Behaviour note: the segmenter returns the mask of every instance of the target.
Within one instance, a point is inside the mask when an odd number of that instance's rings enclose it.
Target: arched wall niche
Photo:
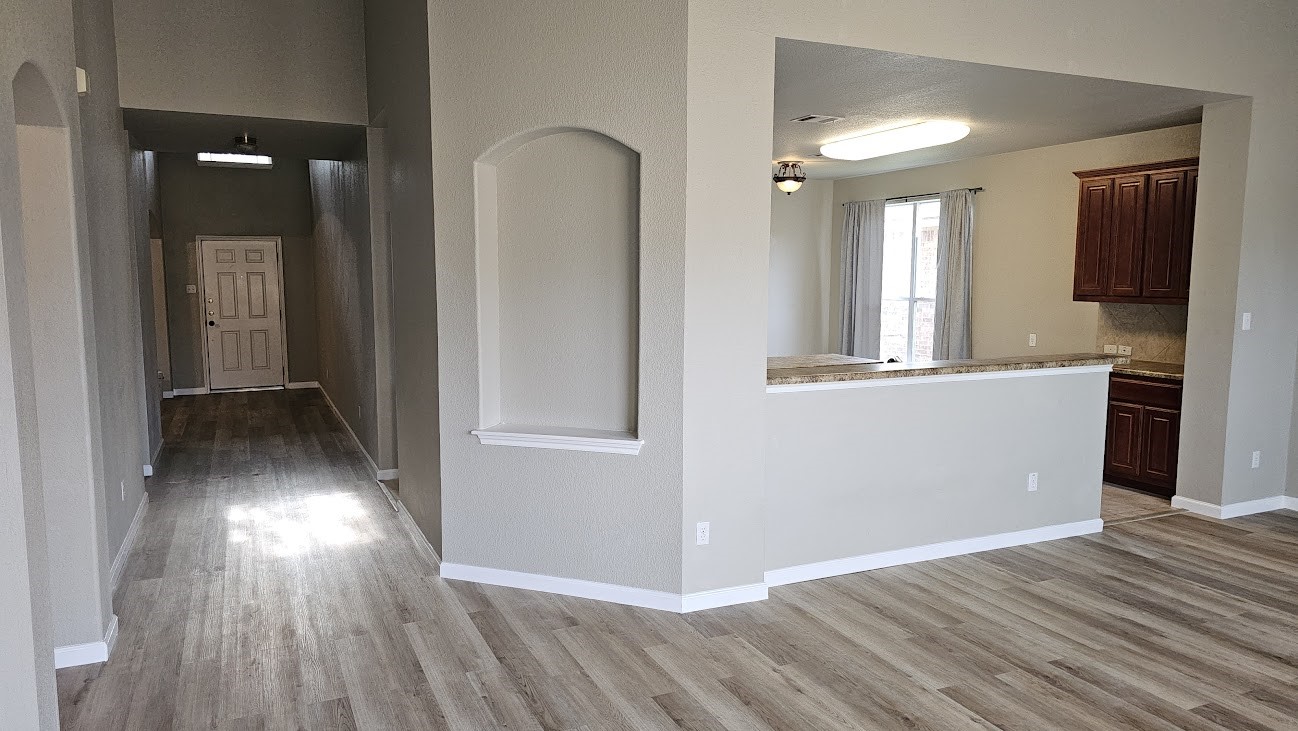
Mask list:
[[[480,396],[480,437],[485,443],[638,453],[639,239],[640,153],[613,138],[594,130],[563,127],[524,132],[494,146],[475,163],[479,316]],[[536,438],[489,441],[502,433]]]
[[[33,488],[43,501],[50,607],[48,615],[56,648],[103,642],[112,617],[102,562],[104,509],[93,449],[97,439],[92,430],[89,343],[83,297],[75,200],[72,131],[47,78],[30,62],[20,67],[12,81],[20,239],[29,348],[17,369],[28,369],[35,404],[23,428],[37,446],[40,473]],[[55,653],[57,663],[76,661],[72,658]]]
[[[56,725],[57,719],[52,658],[55,643],[51,593],[52,566],[46,504],[48,499],[42,467],[35,351],[38,346],[31,300],[33,281],[26,262],[33,237],[25,231],[35,203],[57,209],[56,217],[66,217],[71,231],[72,209],[70,184],[58,201],[33,201],[33,163],[43,141],[70,140],[51,85],[33,63],[23,63],[11,79],[14,120],[12,131],[15,157],[0,168],[0,188],[16,192],[15,208],[7,201],[0,208],[0,310],[6,342],[0,344],[0,381],[13,390],[0,396],[0,460],[4,465],[1,486],[5,528],[0,539],[5,554],[14,560],[0,570],[0,582],[8,587],[0,606],[11,627],[4,632],[3,644],[12,650],[10,669],[28,661],[32,664],[17,675],[3,706],[7,718],[18,724]],[[62,158],[51,165],[70,173],[70,148],[63,147]],[[31,131],[46,131],[48,136],[32,138]]]

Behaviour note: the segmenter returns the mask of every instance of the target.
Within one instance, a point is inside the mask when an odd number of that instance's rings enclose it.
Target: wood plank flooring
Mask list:
[[[1107,526],[1127,522],[1171,515],[1185,511],[1172,507],[1168,499],[1105,483],[1102,488],[1101,517]]]
[[[417,551],[318,392],[292,391],[179,398],[165,403],[167,450],[151,486],[152,504],[115,601],[122,634],[109,664],[59,671],[63,727],[75,729],[1025,729],[1296,729],[1298,723],[1298,514],[1284,512],[1222,522],[1180,515],[1117,525],[1103,534],[779,587],[766,602],[681,615],[440,579],[435,565]]]

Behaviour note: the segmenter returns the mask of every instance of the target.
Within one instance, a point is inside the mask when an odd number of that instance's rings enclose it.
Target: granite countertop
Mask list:
[[[1183,380],[1184,368],[1183,364],[1176,364],[1147,361],[1132,360],[1128,364],[1114,365],[1113,372],[1122,374],[1148,377],[1179,381]]]
[[[1131,360],[1125,356],[1088,353],[1075,353],[1020,357],[903,363],[882,363],[875,361],[860,363],[837,363],[789,367],[774,367],[768,358],[767,386],[790,385],[875,379],[1055,368],[1127,364]]]
[[[837,354],[813,354],[809,355],[775,356],[767,358],[767,369],[786,369],[855,364],[881,363],[882,361],[867,358]]]

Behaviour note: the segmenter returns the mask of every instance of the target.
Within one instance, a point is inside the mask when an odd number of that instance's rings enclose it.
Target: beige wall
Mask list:
[[[832,277],[837,265],[832,247],[838,236],[831,234],[834,181],[807,180],[798,191],[789,196],[772,186],[770,249],[770,273],[768,295],[768,354],[772,356],[835,352],[838,339],[831,335],[832,311],[836,309],[836,302],[830,299]]]
[[[852,389],[767,394],[766,561],[769,570],[906,548],[1099,519],[1109,375],[1104,372],[1049,374],[1017,373],[1015,377],[945,382],[903,382]],[[1038,473],[1038,491],[1027,492],[1028,473]]]
[[[1093,352],[1097,341],[1098,305],[1072,301],[1078,185],[1073,171],[1198,156],[1199,124],[1178,127],[990,156],[903,171],[834,181],[835,202],[895,197],[966,187],[985,187],[975,200],[974,258],[972,295],[973,355],[979,358],[1040,353]],[[834,206],[833,301],[838,299],[838,253],[841,235],[842,206]],[[1028,333],[1038,334],[1036,349],[1028,346]]]
[[[177,389],[205,387],[207,366],[203,361],[201,302],[202,283],[198,280],[197,236],[282,236],[285,322],[288,351],[289,381],[318,381],[311,192],[307,161],[278,158],[271,170],[199,167],[193,154],[160,154],[158,158],[173,386]],[[196,284],[198,293],[186,293],[186,284]]]
[[[398,279],[398,370],[405,368],[408,347],[422,353],[435,321],[439,340],[437,393],[416,383],[434,377],[424,364],[413,363],[398,382],[398,401],[413,419],[429,419],[440,406],[443,554],[446,562],[559,576],[673,592],[680,591],[681,407],[684,194],[682,172],[684,130],[686,14],[684,2],[610,5],[592,0],[570,0],[533,5],[491,0],[472,3],[437,0],[429,5],[433,142],[433,207],[436,212],[436,321],[428,309],[406,311],[400,304],[408,280]],[[495,146],[520,134],[559,128],[590,129],[617,140],[640,154],[639,436],[646,441],[639,456],[481,445],[469,432],[478,427],[480,396],[474,181],[474,163]],[[402,499],[424,503],[425,495],[407,498],[407,417],[401,417]],[[409,279],[427,281],[434,273],[425,265],[408,273]],[[758,236],[765,246],[768,217],[764,216]],[[423,493],[431,487],[422,481],[412,489]],[[415,440],[414,451],[435,447]]]
[[[117,0],[114,5],[122,107],[357,124],[367,123],[362,0],[319,0],[309,3],[287,0],[213,3],[202,0]]]
[[[770,138],[775,37],[784,37],[1046,71],[1062,72],[1254,96],[1248,122],[1205,112],[1194,274],[1191,285],[1184,422],[1210,421],[1225,413],[1223,431],[1182,431],[1182,473],[1197,473],[1209,489],[1192,496],[1218,503],[1279,494],[1285,487],[1298,333],[1285,324],[1298,306],[1298,291],[1289,284],[1298,272],[1298,211],[1282,192],[1298,188],[1298,142],[1291,129],[1298,107],[1292,79],[1298,56],[1293,34],[1296,8],[1290,4],[1250,5],[1231,14],[1233,32],[1222,31],[1220,4],[1161,0],[1137,5],[1111,0],[1081,4],[1055,1],[992,5],[936,0],[917,5],[883,2],[718,0],[690,6],[689,44],[687,232],[688,290],[686,317],[686,412],[692,422],[686,426],[686,488],[683,532],[685,575],[699,574],[707,586],[747,584],[755,574],[748,556],[761,553],[760,476],[741,467],[761,460],[763,384],[768,247]],[[1225,148],[1248,137],[1241,208],[1228,201],[1236,192],[1210,196],[1211,178],[1226,186],[1240,159]],[[710,518],[714,536],[729,535],[739,547],[695,546],[685,529]],[[1254,312],[1254,330],[1242,335],[1232,328],[1239,309]],[[1259,448],[1276,459],[1250,471],[1247,450]],[[1094,342],[1094,326],[1082,326],[1075,335],[1085,350]],[[712,387],[698,401],[693,399],[695,379]],[[1003,347],[1025,334],[1022,320]],[[1207,236],[1210,220],[1220,224]]]
[[[313,251],[318,368],[318,381],[373,460],[378,453],[378,435],[376,410],[372,268],[370,253],[370,227],[368,162],[362,146],[351,159],[343,161],[314,160],[309,163],[314,218]]]

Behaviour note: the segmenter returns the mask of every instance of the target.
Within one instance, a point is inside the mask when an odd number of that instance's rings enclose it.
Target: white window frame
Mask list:
[[[883,302],[906,302],[908,306],[908,325],[905,363],[914,362],[916,309],[917,303],[930,302],[936,303],[934,297],[917,297],[918,257],[918,205],[921,203],[940,200],[938,195],[932,195],[890,200],[885,203],[887,207],[907,205],[911,207],[912,220],[911,225],[910,281],[908,297],[884,297]]]

